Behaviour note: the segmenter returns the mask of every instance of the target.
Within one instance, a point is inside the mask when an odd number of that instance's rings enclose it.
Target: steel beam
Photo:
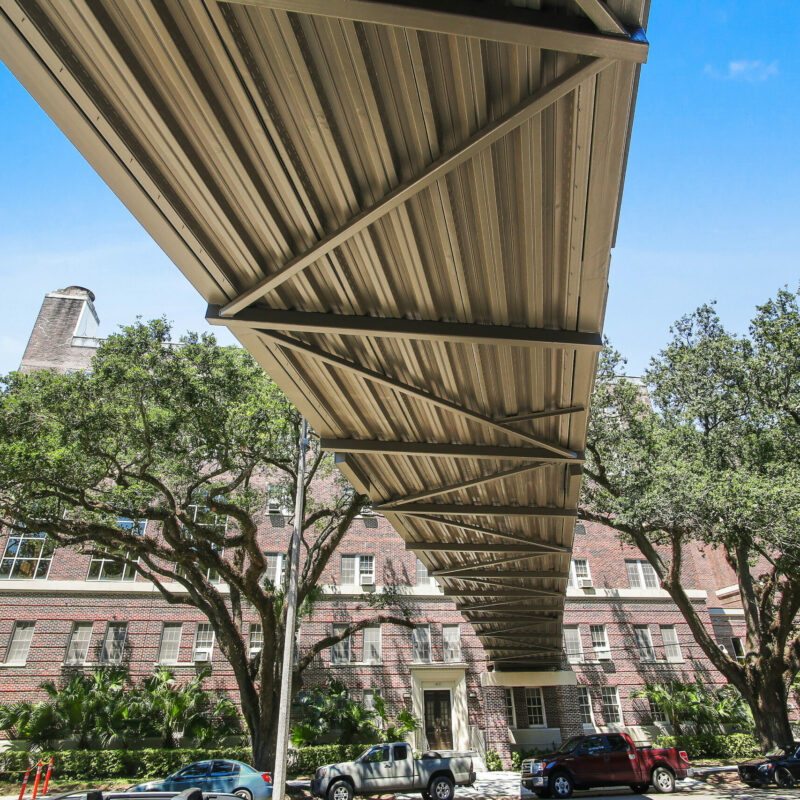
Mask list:
[[[397,26],[417,30],[586,55],[601,56],[640,63],[647,59],[647,45],[631,37],[626,29],[619,30],[602,23],[606,20],[584,0],[579,4],[588,6],[586,13],[603,33],[590,30],[581,25],[581,19],[504,5],[460,1],[440,9],[422,6],[413,3],[383,2],[376,0],[226,0],[241,4],[306,14],[334,17],[372,24]]]
[[[406,549],[410,551],[478,553],[518,553],[525,557],[533,557],[547,555],[567,554],[571,552],[569,548],[550,545],[539,546],[534,543],[529,544],[497,544],[475,543],[446,543],[437,542],[428,544],[420,543],[406,544]]]
[[[573,451],[550,443],[530,434],[525,433],[496,422],[489,417],[478,412],[467,409],[455,402],[443,399],[425,390],[411,386],[387,375],[365,367],[311,345],[275,332],[261,332],[262,336],[276,342],[282,347],[309,355],[330,365],[354,373],[367,380],[385,386],[390,389],[426,402],[450,412],[486,426],[507,435],[523,440],[559,455],[572,457],[576,455]]]
[[[321,443],[322,449],[344,453],[359,453],[385,455],[398,455],[455,458],[527,460],[569,463],[583,460],[583,454],[579,453],[574,457],[558,455],[539,447],[514,447],[491,445],[460,444],[441,442],[413,442],[345,439],[332,439],[322,438]],[[395,509],[386,509],[394,514]]]
[[[498,630],[480,631],[477,632],[479,636],[488,635],[498,635],[520,631],[540,631],[545,623],[531,623],[527,625],[521,625],[502,628]],[[470,621],[473,626],[478,625],[495,624],[497,623],[489,623],[474,621]]]
[[[601,32],[614,35],[621,35],[628,36],[629,32],[614,14],[604,0],[576,0],[577,4]]]
[[[549,570],[505,570],[501,572],[488,570],[482,567],[472,567],[448,575],[449,570],[437,570],[430,573],[437,577],[449,577],[460,580],[476,581],[483,578],[498,579],[548,579],[563,579],[568,578],[568,572],[564,572]]]
[[[461,516],[512,516],[576,519],[579,510],[539,506],[513,506],[466,504],[439,504],[409,503],[398,507],[387,509],[382,506],[375,510],[388,511],[395,513],[414,516],[420,514],[424,515],[434,513]]]
[[[537,635],[532,632],[525,634],[516,635],[497,634],[487,631],[479,634],[481,639],[497,639],[514,643],[524,642],[528,636],[535,636],[537,641],[550,642],[555,648],[561,637],[554,635]],[[507,648],[503,645],[495,646],[484,643],[484,647],[491,649],[514,649],[514,647]]]
[[[519,534],[500,531],[466,522],[450,520],[429,515],[420,515],[411,517],[415,521],[419,520],[463,530],[501,538],[516,543],[528,546],[533,544],[544,549],[549,549],[557,553],[572,552],[569,548],[557,545],[550,545],[546,543],[531,540]],[[384,513],[392,513],[388,511]]]
[[[326,236],[304,253],[295,257],[221,308],[220,315],[229,317],[237,313],[323,257],[366,228],[496,142],[613,63],[610,59],[597,58],[576,65],[524,100],[516,107],[474,134],[452,152],[433,162],[416,177],[398,186],[376,203],[358,214],[338,229]],[[328,0],[322,0],[323,7],[328,6]]]
[[[598,351],[602,348],[602,336],[598,334],[570,331],[483,324],[359,316],[274,309],[259,307],[247,309],[233,316],[222,316],[219,305],[208,305],[206,319],[211,324],[232,329],[365,336],[384,338],[422,340],[463,344],[479,344],[513,346],[537,346]]]
[[[551,409],[525,413],[497,419],[494,421],[505,425],[535,420],[576,413],[580,413],[586,410],[584,406],[578,405],[568,407]]]
[[[532,644],[527,644],[523,646],[509,646],[501,645],[495,646],[486,644],[488,645],[483,645],[486,650],[498,652],[498,651],[507,652],[519,652],[524,653],[530,651],[550,652],[559,653],[563,652],[563,648],[557,647],[549,647],[544,645],[540,646]]]
[[[478,564],[472,564],[434,570],[429,574],[435,577],[458,577],[460,573],[467,573],[473,570],[478,566],[482,568],[502,566],[518,562],[531,557],[539,557],[543,554],[537,554],[537,556],[531,556],[527,554],[516,554],[516,555],[501,559],[494,560]]]
[[[402,505],[409,502],[417,501],[459,490],[471,488],[510,477],[514,477],[549,465],[545,463],[516,467],[502,472],[489,474],[440,487],[420,491],[412,494],[387,501],[378,506],[374,510],[385,510]]]
[[[516,613],[503,608],[499,608],[495,610],[489,609],[479,609],[472,611],[468,608],[461,607],[459,611],[466,614],[471,613],[492,614],[492,618],[484,619],[470,618],[470,623],[474,625],[479,625],[505,623],[514,623],[523,624],[522,621],[525,620],[525,624],[556,624],[560,622],[559,614],[555,612],[555,616],[545,616],[521,612]]]
[[[457,607],[460,612],[468,614],[477,611],[484,613],[506,613],[510,610],[504,607],[511,605],[519,608],[521,602],[518,598],[514,600],[499,600],[489,601],[481,603],[477,602],[473,602],[468,605],[456,603]],[[559,614],[564,613],[559,609],[537,607],[529,610],[532,613],[543,611],[548,611]],[[542,602],[545,600],[541,596],[529,595],[526,599]]]
[[[561,596],[560,592],[547,590],[522,587],[509,587],[502,584],[502,588],[489,584],[489,588],[485,588],[489,582],[485,579],[465,579],[472,583],[482,584],[484,588],[449,588],[443,587],[442,591],[445,596],[462,597],[528,597],[532,599],[544,597],[550,597],[557,598]]]

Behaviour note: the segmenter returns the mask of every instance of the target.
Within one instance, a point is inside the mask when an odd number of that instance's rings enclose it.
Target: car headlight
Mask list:
[[[758,767],[758,771],[762,773],[769,773],[772,769],[772,765],[770,764],[763,764]]]
[[[317,771],[317,777],[321,779],[322,778],[324,778],[327,773],[329,767],[325,766],[324,767],[320,767]]]

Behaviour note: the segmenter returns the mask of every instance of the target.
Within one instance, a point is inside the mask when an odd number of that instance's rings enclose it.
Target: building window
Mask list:
[[[248,644],[249,658],[252,658],[263,649],[263,629],[261,623],[251,623],[249,627],[249,640]],[[297,648],[295,646],[295,653],[297,652]]]
[[[669,662],[682,662],[683,658],[681,648],[679,643],[676,629],[673,624],[668,626],[661,626],[662,639],[664,644],[666,660]]]
[[[77,622],[73,624],[67,648],[65,660],[65,664],[70,665],[81,665],[85,663],[87,659],[93,627],[93,623],[89,622]]]
[[[668,721],[664,713],[657,704],[652,699],[648,698],[648,702],[651,715],[652,722],[666,724]]]
[[[645,661],[651,661],[655,660],[655,651],[652,640],[651,632],[649,626],[634,626],[634,634],[640,660]]]
[[[349,636],[332,646],[331,651],[331,664],[343,664],[350,663],[351,659],[351,653],[350,638]],[[337,635],[343,632],[348,627],[345,625],[333,625],[333,635]]]
[[[647,561],[639,560],[626,560],[625,563],[629,584],[631,588],[641,588],[656,589],[660,587],[660,583],[657,575],[654,569]]]
[[[289,506],[291,499],[290,495],[286,488],[279,485],[269,485],[267,492],[267,515],[290,515],[291,513]]]
[[[605,625],[591,625],[590,628],[593,649],[595,654],[595,658],[599,660],[607,660],[611,659],[611,652]]]
[[[588,560],[586,559],[571,559],[568,582],[568,586],[573,588],[590,587],[593,585]]]
[[[377,664],[382,662],[382,656],[381,628],[378,624],[373,626],[369,626],[363,629],[363,661],[367,663]]]
[[[592,704],[592,700],[589,687],[585,686],[579,686],[578,691],[579,709],[582,725],[594,727],[594,720]]]
[[[461,653],[461,646],[460,625],[443,625],[443,653],[445,662],[460,662],[462,658]]]
[[[546,720],[544,708],[542,688],[526,688],[525,692],[527,713],[528,727],[546,727]]]
[[[743,644],[741,637],[731,637],[732,650],[737,661],[741,663],[745,662],[745,652]]]
[[[362,696],[362,704],[365,709],[369,711],[375,711],[375,699],[381,696],[381,689],[364,689]]]
[[[93,555],[90,562],[87,580],[106,581],[134,581],[136,577],[136,568],[130,564],[125,564],[103,555]],[[132,528],[134,523],[130,520],[119,520],[129,524],[125,527]],[[143,533],[146,522],[143,521],[138,531]],[[125,552],[125,558],[130,559],[130,553]],[[104,549],[104,553],[109,552]]]
[[[564,645],[569,663],[581,662],[583,659],[583,651],[579,626],[564,626]]]
[[[0,563],[0,579],[43,579],[47,578],[55,547],[55,543],[43,532],[35,533],[24,532],[11,534],[6,543],[3,559]]]
[[[375,583],[375,564],[373,555],[346,555],[341,557],[341,565],[340,578],[341,584],[350,586],[355,585],[371,585]]]
[[[104,640],[100,658],[100,663],[117,664],[122,663],[127,633],[127,622],[114,622],[108,624]]]
[[[212,511],[206,506],[194,504],[187,507],[187,513],[196,525],[207,530],[218,536],[224,537],[227,533],[228,521],[227,515],[218,514]],[[206,576],[211,583],[217,584],[221,583],[222,579],[218,571],[211,567],[206,570]],[[221,558],[224,554],[224,548],[217,544],[209,542],[212,550],[218,553]]]
[[[623,718],[617,688],[605,686],[601,688],[601,700],[604,718],[606,724],[622,724]]]
[[[430,575],[428,570],[424,563],[418,558],[416,558],[415,574],[416,578],[416,586],[429,586],[435,583],[434,579]]]
[[[431,663],[431,639],[429,625],[415,626],[412,633],[413,657],[415,663]]]
[[[35,626],[35,621],[17,621],[14,625],[5,660],[5,665],[25,665],[31,644]]]
[[[504,709],[506,722],[509,728],[517,728],[515,707],[514,700],[513,689],[509,688],[504,688]]]
[[[266,553],[266,577],[272,584],[274,588],[280,588],[283,586],[286,558],[286,553]]]
[[[159,664],[178,664],[180,647],[182,635],[182,623],[163,623],[158,660]]]
[[[193,662],[211,662],[213,658],[213,651],[215,640],[215,633],[210,623],[197,623],[195,631],[195,635],[193,645]]]

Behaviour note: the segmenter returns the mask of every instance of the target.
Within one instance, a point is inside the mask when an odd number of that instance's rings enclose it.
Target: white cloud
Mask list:
[[[729,62],[726,70],[721,71],[709,64],[705,66],[704,73],[709,76],[716,79],[745,81],[751,83],[759,83],[779,74],[778,60],[767,63],[761,60],[754,60],[742,59]]]

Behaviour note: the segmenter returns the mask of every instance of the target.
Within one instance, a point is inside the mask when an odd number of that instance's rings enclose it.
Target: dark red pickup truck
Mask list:
[[[574,737],[566,741],[555,753],[523,761],[521,773],[521,796],[533,791],[539,797],[553,797],[562,800],[571,796],[573,790],[612,785],[629,785],[634,792],[643,793],[651,783],[655,791],[665,793],[674,792],[675,780],[687,777],[689,766],[687,754],[674,748],[661,749],[648,747],[637,748],[630,737],[623,733],[606,733]]]

